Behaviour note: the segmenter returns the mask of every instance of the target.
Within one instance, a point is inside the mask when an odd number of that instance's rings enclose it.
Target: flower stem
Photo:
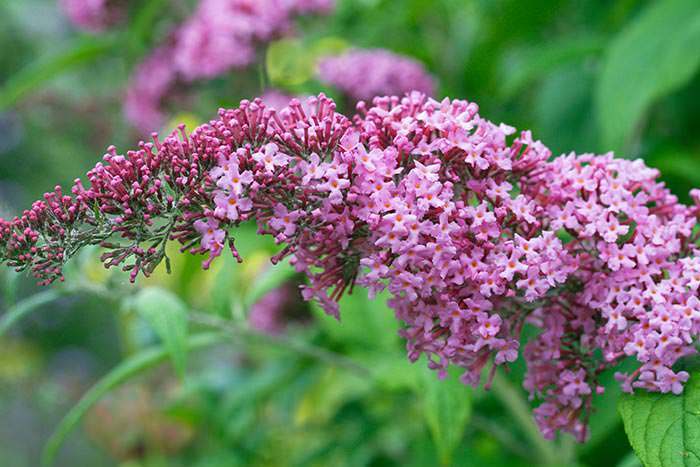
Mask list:
[[[284,335],[274,335],[262,333],[248,328],[243,327],[209,314],[191,310],[188,315],[190,320],[195,323],[222,331],[238,338],[245,340],[252,340],[259,341],[316,359],[335,366],[344,368],[364,377],[372,376],[372,372],[367,368],[340,354],[326,350],[322,348],[298,341]]]
[[[548,466],[559,465],[566,465],[568,460],[564,460],[557,453],[556,445],[549,441],[545,440],[536,425],[532,417],[531,408],[527,403],[520,391],[505,377],[501,374],[497,373],[492,389],[495,396],[500,399],[531,444],[536,451],[539,459],[539,464]]]

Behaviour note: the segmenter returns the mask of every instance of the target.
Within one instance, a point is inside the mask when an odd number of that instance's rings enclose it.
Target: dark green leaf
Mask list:
[[[634,452],[631,452],[623,458],[617,465],[617,467],[643,467],[639,459]]]
[[[55,300],[60,297],[60,293],[54,289],[48,289],[27,298],[19,302],[7,310],[0,318],[0,336],[4,335],[13,325],[27,315],[45,305]]]
[[[536,119],[536,126],[533,130],[552,150],[556,154],[566,153],[570,151],[589,152],[596,149],[593,143],[597,134],[593,102],[594,74],[587,70],[583,64],[572,64],[561,67],[544,78],[538,88],[533,105],[533,113]]]
[[[625,148],[644,114],[655,100],[679,88],[689,81],[700,65],[700,9],[697,0],[665,0],[652,3],[614,39],[606,55],[597,91],[597,111],[604,144],[608,148],[619,151]]]
[[[0,110],[13,105],[24,96],[46,82],[67,71],[85,65],[102,56],[117,44],[119,36],[107,35],[100,37],[81,37],[68,46],[63,52],[39,59],[11,77],[0,89]]]
[[[138,8],[133,17],[134,18],[130,23],[127,36],[130,52],[133,54],[142,54],[148,47],[151,42],[152,36],[154,32],[154,23],[162,13],[167,0],[147,0],[138,3]]]
[[[579,36],[574,38],[569,37],[553,43],[537,47],[527,52],[518,51],[517,58],[505,66],[501,92],[506,99],[510,98],[520,92],[529,84],[539,79],[547,76],[557,68],[564,65],[579,62],[583,59],[603,51],[606,43],[605,38],[598,36]]]

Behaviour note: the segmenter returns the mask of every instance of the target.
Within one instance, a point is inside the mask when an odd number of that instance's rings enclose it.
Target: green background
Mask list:
[[[610,374],[607,395],[596,398],[591,441],[579,447],[566,437],[550,444],[539,439],[528,416],[529,403],[519,385],[523,374],[522,362],[490,392],[463,388],[452,374],[442,383],[421,364],[407,363],[394,318],[382,299],[369,300],[359,292],[341,302],[342,325],[312,309],[313,322],[272,339],[249,331],[244,324],[248,305],[274,284],[289,278],[288,272],[272,272],[265,264],[275,247],[244,226],[237,242],[246,261],[242,266],[223,258],[210,272],[201,272],[198,259],[177,255],[171,276],[162,271],[132,288],[121,274],[103,271],[92,250],[71,263],[66,283],[47,294],[26,278],[0,270],[0,315],[14,311],[37,292],[47,300],[0,337],[0,467],[37,466],[42,448],[61,418],[98,379],[124,360],[142,355],[143,349],[169,339],[141,294],[156,293],[156,300],[178,301],[186,314],[193,309],[232,322],[231,338],[189,352],[184,379],[159,360],[109,393],[80,420],[57,451],[56,465],[191,466],[384,465],[637,465],[616,410],[617,388]],[[260,49],[258,65],[188,86],[184,95],[168,103],[169,129],[181,120],[192,126],[213,116],[216,109],[259,94],[267,86],[295,94],[329,92],[349,114],[352,109],[339,93],[318,83],[312,74],[317,56],[349,47],[384,47],[422,61],[439,82],[439,95],[476,101],[484,117],[531,131],[556,153],[616,151],[619,157],[644,158],[683,201],[691,187],[700,186],[700,11],[697,0],[637,1],[487,0],[341,0],[333,15],[300,20],[295,36]],[[106,34],[91,37],[75,31],[50,0],[6,0],[0,3],[0,216],[13,216],[57,183],[66,185],[93,166],[110,143],[122,150],[135,146],[141,135],[124,121],[121,107],[124,88],[132,68],[194,4],[188,0],[131,1],[127,22]],[[189,335],[206,331],[202,323],[189,323]]]

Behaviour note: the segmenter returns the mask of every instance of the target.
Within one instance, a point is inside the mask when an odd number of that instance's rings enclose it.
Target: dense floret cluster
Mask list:
[[[463,368],[464,383],[489,385],[496,370],[523,355],[528,366],[524,387],[541,402],[534,415],[545,437],[552,438],[559,429],[585,440],[592,395],[603,391],[597,376],[629,356],[640,362],[634,373],[617,375],[624,388],[680,393],[689,374],[672,369],[678,359],[691,353],[700,328],[700,263],[695,226],[700,208],[700,192],[693,192],[694,205],[684,206],[658,181],[659,173],[640,162],[589,154],[556,157],[529,133],[482,119],[475,104],[459,100],[436,101],[416,92],[404,97],[376,97],[371,107],[362,102],[352,120],[336,112],[334,103],[322,95],[303,104],[294,99],[280,112],[267,108],[261,100],[243,101],[238,109],[219,111],[219,117],[187,134],[184,129],[120,156],[113,148],[88,175],[89,188],[77,180],[70,197],[57,188],[14,220],[0,220],[0,259],[19,269],[29,269],[45,284],[61,277],[62,264],[84,244],[99,244],[106,249],[103,259],[107,266],[122,266],[134,280],[139,273],[147,275],[165,258],[166,241],[180,241],[183,250],[207,254],[204,268],[227,248],[240,260],[233,243],[234,226],[250,220],[283,247],[273,262],[286,257],[309,281],[302,291],[305,298],[317,300],[327,313],[339,317],[338,298],[360,284],[374,293],[388,288],[411,361],[427,354],[430,366],[443,374],[450,364]],[[524,325],[539,330],[521,349],[520,341]]]

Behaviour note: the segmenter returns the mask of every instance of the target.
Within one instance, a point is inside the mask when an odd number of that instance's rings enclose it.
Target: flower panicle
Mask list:
[[[599,374],[627,357],[636,358],[640,366],[630,374],[617,374],[623,388],[680,393],[689,374],[673,369],[679,359],[692,353],[700,327],[700,259],[696,226],[700,206],[700,191],[692,191],[693,205],[684,205],[658,180],[659,172],[638,161],[618,159],[611,154],[570,154],[551,159],[551,151],[530,133],[481,118],[476,104],[460,100],[435,100],[416,91],[401,97],[377,97],[370,106],[362,101],[352,119],[338,113],[332,100],[323,95],[303,100],[294,99],[281,109],[268,108],[261,99],[242,101],[238,108],[220,110],[217,118],[187,134],[183,126],[160,142],[157,136],[122,156],[111,147],[103,161],[88,173],[86,187],[78,179],[68,196],[58,187],[14,220],[0,220],[0,258],[14,268],[31,270],[43,284],[61,278],[62,264],[82,246],[95,243],[104,247],[103,263],[128,270],[132,278],[150,274],[164,258],[168,240],[180,243],[183,251],[206,255],[205,268],[228,247],[239,261],[232,232],[243,221],[254,221],[262,235],[271,235],[281,247],[273,262],[289,257],[292,265],[309,280],[302,288],[303,298],[317,300],[327,313],[339,318],[338,299],[356,286],[366,287],[372,295],[387,290],[412,361],[426,354],[430,367],[443,375],[451,364],[463,368],[463,383],[490,385],[497,366],[505,367],[522,355],[528,366],[523,386],[541,403],[533,413],[546,438],[561,430],[585,440],[593,395],[605,390],[598,382]],[[521,347],[521,332],[526,325],[540,331]]]

